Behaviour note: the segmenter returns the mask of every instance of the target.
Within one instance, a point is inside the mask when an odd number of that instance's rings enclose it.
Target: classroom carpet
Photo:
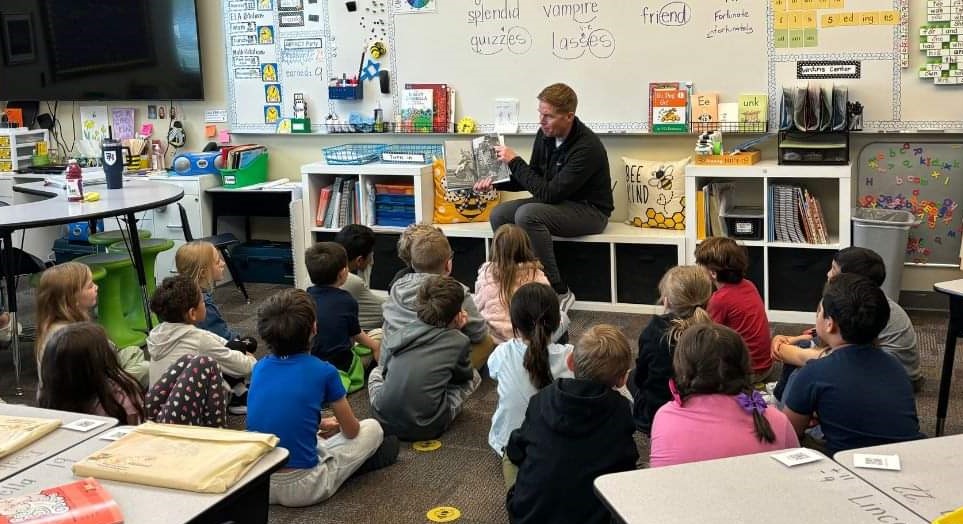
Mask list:
[[[497,398],[495,383],[486,377],[478,390],[466,403],[464,411],[441,438],[442,448],[431,452],[415,452],[409,443],[403,443],[397,463],[385,469],[349,479],[334,497],[321,504],[305,508],[287,508],[272,506],[269,519],[271,524],[428,523],[427,512],[437,506],[451,506],[462,512],[457,524],[507,523],[500,460],[488,446],[487,437]],[[925,385],[917,400],[921,429],[930,436],[934,433],[936,402],[947,317],[946,312],[923,312],[909,311],[918,334]],[[284,287],[270,284],[246,284],[252,300],[248,305],[233,285],[227,284],[216,289],[215,297],[226,320],[238,331],[254,335],[258,302]],[[0,396],[8,402],[35,404],[36,372],[32,357],[32,343],[24,343],[22,379],[25,391],[23,397],[14,397],[13,368],[9,351],[0,352]],[[588,327],[597,323],[611,323],[623,330],[636,352],[637,338],[650,317],[642,315],[573,311],[570,334],[573,341]],[[963,433],[963,353],[958,352],[946,428],[949,435]],[[33,324],[34,297],[32,289],[19,292],[21,300],[21,322],[29,326]],[[370,411],[366,390],[349,395],[349,402],[359,418],[369,417]],[[777,334],[797,334],[808,326],[788,324],[773,324]],[[647,465],[648,441],[637,433],[641,468]],[[244,416],[229,416],[229,428],[244,429]],[[262,346],[257,356],[266,354]]]

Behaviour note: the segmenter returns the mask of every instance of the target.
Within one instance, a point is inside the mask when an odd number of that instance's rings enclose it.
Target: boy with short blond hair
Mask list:
[[[630,405],[616,389],[625,385],[632,358],[628,340],[615,326],[600,324],[589,329],[580,339],[567,361],[576,378],[560,378],[531,398],[523,425],[512,433],[505,451],[508,459],[518,467],[517,479],[508,492],[506,503],[511,522],[518,524],[552,522],[608,523],[612,517],[593,492],[592,482],[600,475],[635,469],[638,455],[633,436],[635,428]]]
[[[432,276],[439,275],[447,276],[451,273],[453,252],[447,239],[441,230],[431,227],[422,230],[417,234],[411,236],[409,245],[411,265],[414,272],[401,277],[392,285],[383,307],[384,319],[384,342],[389,346],[398,345],[391,339],[397,336],[403,328],[417,320],[418,292],[423,282]],[[488,356],[494,348],[494,344],[488,333],[487,323],[478,311],[467,287],[461,285],[464,291],[462,306],[467,315],[467,320],[461,330],[468,338],[472,347],[471,361],[474,368],[479,369],[485,364]]]

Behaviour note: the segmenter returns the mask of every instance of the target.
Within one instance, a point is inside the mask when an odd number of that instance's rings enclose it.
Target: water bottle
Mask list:
[[[65,177],[66,181],[67,200],[71,202],[79,202],[83,200],[83,191],[82,170],[76,159],[71,159],[68,164]]]
[[[120,189],[123,185],[123,147],[120,141],[115,140],[111,138],[103,139],[101,147],[102,153],[102,163],[108,189]]]

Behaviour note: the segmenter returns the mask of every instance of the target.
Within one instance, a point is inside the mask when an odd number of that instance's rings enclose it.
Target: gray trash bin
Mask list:
[[[871,208],[855,208],[852,213],[853,231],[853,246],[869,248],[879,254],[886,265],[886,277],[882,288],[887,297],[898,302],[901,285],[901,279],[910,227],[920,224],[920,219],[908,211]]]

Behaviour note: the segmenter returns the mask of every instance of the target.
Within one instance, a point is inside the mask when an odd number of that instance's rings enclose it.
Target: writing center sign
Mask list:
[[[797,79],[821,79],[844,78],[860,78],[861,68],[861,63],[858,61],[797,61]]]

